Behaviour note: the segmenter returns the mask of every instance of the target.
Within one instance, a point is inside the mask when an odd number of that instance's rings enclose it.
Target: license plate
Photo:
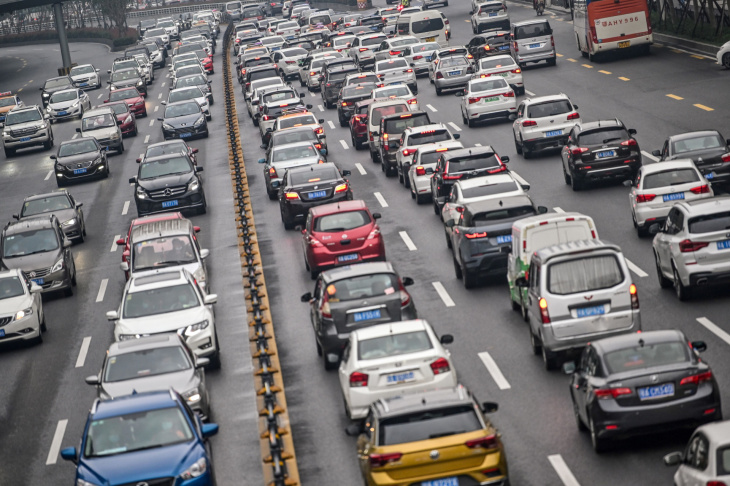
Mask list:
[[[562,135],[562,130],[552,130],[554,131],[549,131],[544,134],[548,137]]]
[[[613,157],[616,155],[615,152],[616,151],[610,150],[606,151],[601,151],[596,153],[596,157],[599,158],[604,158]]]
[[[74,174],[82,174],[87,172],[87,169],[85,168],[80,168],[78,169],[74,169]]]
[[[455,76],[461,74],[461,71],[451,71],[453,72],[448,72],[448,75],[451,76]]]
[[[725,241],[720,241],[716,243],[717,245],[717,249],[719,250],[730,249],[730,240],[723,240]]]
[[[434,42],[436,38],[434,37],[428,37],[424,40],[426,40],[426,42]]]
[[[43,285],[44,283],[44,279],[42,278],[35,278],[31,279],[31,281],[39,285]]]
[[[640,400],[647,400],[665,397],[674,395],[674,383],[667,383],[665,384],[648,387],[640,388],[637,390]]]
[[[355,253],[354,254],[342,255],[338,257],[338,262],[345,262],[357,260],[359,254]]]
[[[69,112],[65,111],[59,111],[58,114],[60,116],[66,115]]]
[[[685,199],[685,196],[683,192],[681,193],[667,194],[663,195],[663,201],[667,202],[668,201],[678,200]]]
[[[83,82],[85,83],[80,83],[79,86],[84,87],[84,86],[88,86],[90,84],[87,82]]]
[[[596,316],[603,315],[605,314],[605,307],[602,305],[599,306],[585,307],[577,309],[577,318]]]
[[[412,372],[401,373],[388,375],[386,379],[387,384],[396,384],[411,381],[415,379],[414,372],[410,371]]]
[[[618,45],[619,48],[625,48],[630,46],[630,41],[625,41],[623,42],[619,42]]]
[[[459,482],[458,477],[452,477],[450,478],[445,478],[427,481],[423,481],[420,486],[459,486]]]
[[[104,151],[108,151],[110,150],[110,146],[106,146],[104,149],[106,150]]]
[[[187,138],[191,136],[192,134],[193,133],[189,133],[185,132],[187,133],[181,133],[179,134],[180,138]]]
[[[326,196],[326,191],[316,191],[308,193],[309,199],[314,199],[321,198]]]
[[[0,337],[4,337],[5,335],[5,331],[4,329],[0,329]]]
[[[502,45],[504,46],[499,46],[499,50],[508,50],[509,48],[509,46],[507,45]]]
[[[714,172],[709,172],[711,173],[705,174],[705,178],[709,180],[709,179],[713,179],[715,175]]]
[[[364,321],[377,319],[381,318],[381,312],[379,308],[374,310],[354,313],[354,318],[355,322],[359,322]]]
[[[535,44],[530,44],[527,46],[531,49],[536,48],[538,48],[542,45],[539,43],[533,43]]]
[[[21,140],[19,141],[23,142],[30,141],[31,139],[31,137],[23,137],[19,139]]]
[[[508,243],[512,242],[512,236],[510,235],[504,235],[502,236],[497,236],[497,243],[500,244],[504,243]]]
[[[487,15],[490,17],[495,17],[499,14],[495,12],[491,12]]]
[[[489,97],[487,98],[483,98],[482,102],[483,101],[485,103],[490,102],[497,101],[501,98],[497,97]]]
[[[162,208],[166,208],[171,207],[178,206],[179,203],[178,200],[172,200],[170,201],[166,201],[162,202]]]

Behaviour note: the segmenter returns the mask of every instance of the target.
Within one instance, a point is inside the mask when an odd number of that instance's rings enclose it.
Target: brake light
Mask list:
[[[308,244],[313,247],[322,247],[323,245],[321,242],[312,236],[307,236],[306,240],[307,244]]]
[[[371,454],[369,457],[371,467],[375,468],[382,467],[390,463],[399,461],[402,456],[402,453],[389,453],[385,454]]]
[[[402,151],[402,155],[404,156],[408,156],[412,155],[417,151],[413,149],[405,149]]]
[[[334,192],[336,193],[340,193],[346,191],[348,187],[348,183],[344,183],[337,186],[336,187]]]
[[[571,154],[574,155],[580,155],[588,151],[589,151],[589,149],[584,147],[576,147],[571,150]]]
[[[655,194],[638,194],[636,198],[636,202],[639,203],[649,202],[654,200],[656,196]]]
[[[539,301],[539,305],[541,317],[541,320],[543,324],[547,324],[551,323],[548,311],[548,305],[546,299],[542,298]]]
[[[511,70],[511,73],[516,74],[518,74],[522,72],[520,68],[516,68],[518,69]]]
[[[730,153],[729,153],[721,156],[721,160],[724,162],[730,162]]]
[[[476,448],[493,449],[498,447],[498,443],[495,435],[491,435],[489,436],[470,440],[465,442],[465,446],[469,448]]]
[[[680,381],[680,385],[693,384],[697,385],[702,382],[709,381],[712,379],[712,371],[708,371],[695,375],[689,376],[684,378]]]
[[[637,146],[638,144],[635,139],[631,138],[627,140],[620,143],[621,146]]]
[[[513,49],[516,53],[517,52],[519,51],[518,44],[516,41],[514,42],[513,43]]]
[[[718,481],[712,480],[707,482],[706,486],[726,486],[726,483],[722,481]],[[714,410],[713,411],[714,413]]]
[[[369,137],[369,141],[374,141],[374,132],[370,132]]]
[[[632,392],[630,388],[624,387],[619,388],[597,389],[593,391],[598,399],[604,399],[617,398],[624,395],[630,395]]]
[[[413,70],[409,68],[410,69],[408,69],[403,72],[408,73],[412,73],[413,71]]]
[[[359,47],[359,52],[363,52],[368,50],[368,48],[361,47],[360,49]]]
[[[267,121],[271,118],[267,115],[264,115],[263,118],[264,121]]]
[[[480,232],[478,233],[474,233],[468,234],[470,233],[465,233],[464,236],[469,239],[474,239],[487,237],[488,236],[487,232]]]
[[[442,148],[440,148],[436,149],[436,152],[444,152],[449,150],[448,148],[444,147]]]
[[[364,122],[367,118],[367,116],[365,115],[356,115],[354,118],[356,122]]]
[[[440,358],[430,364],[430,366],[433,371],[434,375],[441,374],[450,371],[450,366],[448,361],[444,358]]]
[[[425,169],[423,166],[417,166],[415,170],[416,172],[416,176],[423,176],[426,174]]]
[[[555,47],[554,37],[551,34],[551,46],[554,47]]]
[[[531,120],[526,120],[522,122],[522,126],[525,127],[537,126],[537,124],[535,121]]]
[[[679,247],[680,251],[684,253],[697,251],[708,246],[710,244],[707,242],[694,242],[688,239],[685,239],[679,243]]]
[[[311,75],[309,76],[315,76],[317,73],[313,71],[312,70],[309,74]]]
[[[348,103],[344,101],[342,103],[341,101],[341,106],[346,107],[344,106],[348,106]]]
[[[637,288],[635,284],[631,284],[629,290],[631,298],[631,305],[632,309],[639,309],[639,304],[638,293]]]
[[[449,174],[444,174],[443,177],[444,180],[460,180],[463,174],[453,174],[455,175]]]
[[[380,235],[380,231],[378,226],[375,226],[373,230],[370,233],[367,238],[367,240],[371,240],[376,238]]]
[[[285,63],[291,65],[296,63],[297,62],[292,60],[288,60],[284,62],[287,62]]]
[[[405,288],[400,280],[399,281],[399,287],[401,303],[401,307],[404,307],[410,304],[411,300],[411,298],[409,294],[405,289]]]
[[[368,383],[368,375],[363,373],[357,372],[353,372],[349,378],[349,383],[350,387],[367,387]]]
[[[501,93],[501,96],[509,98],[510,97],[514,98],[515,96],[515,95],[514,91],[508,91],[510,92]]]
[[[295,192],[289,192],[285,193],[285,198],[288,200],[298,200],[299,198],[299,194]]]
[[[269,168],[269,175],[270,179],[278,178],[276,170],[274,167],[270,167],[272,168]]]
[[[417,55],[413,57],[413,60],[416,60],[423,59],[423,56],[421,55]]]
[[[319,135],[324,133],[323,127],[319,127],[315,129],[315,134]]]
[[[464,206],[455,206],[454,208],[458,213],[463,214],[464,210]]]
[[[475,103],[481,100],[484,97],[478,96],[480,97],[472,97],[468,98],[468,103],[471,104]]]
[[[698,186],[690,189],[690,191],[694,194],[707,194],[710,192],[709,185],[705,184],[704,185]]]
[[[437,72],[436,77],[438,79],[443,79],[444,76],[443,75],[441,72]]]
[[[569,115],[568,114],[567,120],[576,120],[580,118],[580,117],[579,113],[576,112]]]
[[[392,57],[393,56],[397,55],[401,53],[401,51],[398,51],[390,50],[389,53]]]

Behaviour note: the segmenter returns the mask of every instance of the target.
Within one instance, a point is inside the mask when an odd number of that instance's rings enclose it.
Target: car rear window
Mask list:
[[[376,45],[380,43],[385,39],[388,37],[383,36],[381,37],[377,37],[367,38],[362,40],[361,43],[362,46],[371,46]]]
[[[343,71],[331,72],[329,74],[328,80],[329,82],[336,81],[344,81],[344,80],[346,76],[355,72],[357,72],[353,70],[341,70]]]
[[[491,211],[478,213],[473,216],[472,221],[473,225],[477,226],[481,224],[490,223],[503,220],[512,220],[534,215],[536,210],[531,206],[520,206],[518,207],[512,207]]]
[[[511,68],[516,67],[516,63],[510,59],[480,59],[480,69],[484,70],[488,69],[505,68]]]
[[[329,15],[317,15],[315,16],[311,16],[309,20],[309,24],[311,25],[315,25],[319,23],[324,24],[328,24],[332,23],[332,21]]]
[[[274,151],[273,157],[273,162],[283,162],[295,159],[302,158],[313,157],[317,155],[317,152],[312,145],[302,145],[304,146],[288,147],[283,147]]]
[[[397,104],[388,106],[373,108],[371,116],[371,124],[378,126],[382,118],[386,116],[392,115],[398,113],[409,112],[408,106],[405,102],[402,104]]]
[[[250,58],[252,59],[248,59],[243,62],[244,67],[250,67],[262,65],[269,64],[272,62],[270,58]]]
[[[648,344],[632,347],[610,352],[605,354],[604,359],[608,370],[610,374],[662,366],[678,363],[684,363],[690,361],[687,345],[681,342],[664,342],[666,343]]]
[[[689,168],[683,169],[673,169],[645,175],[643,181],[643,189],[651,189],[700,181],[700,177],[696,170]]]
[[[277,92],[265,94],[263,97],[263,103],[282,101],[297,98],[296,94],[292,91],[283,91],[281,92]]]
[[[316,219],[313,224],[314,231],[319,232],[337,232],[348,231],[369,224],[371,219],[367,211],[363,210],[357,210],[338,213],[322,216]]]
[[[348,81],[348,86],[353,85],[369,83],[379,83],[379,78],[374,74],[362,74],[360,75],[351,77]]]
[[[435,151],[431,152],[423,153],[420,158],[420,162],[418,162],[422,165],[431,164],[435,164],[438,160],[442,152],[438,152]]]
[[[485,4],[487,5],[482,5],[480,8],[480,13],[484,13],[497,12],[504,10],[504,5],[500,4]]]
[[[377,359],[414,353],[428,350],[434,348],[426,331],[411,332],[396,334],[390,334],[385,336],[358,341],[358,359],[363,360]]]
[[[720,213],[709,214],[696,217],[689,219],[688,225],[690,233],[708,233],[722,231],[727,231],[730,227],[730,212],[718,212]]]
[[[394,118],[385,121],[383,133],[394,134],[401,134],[406,128],[423,126],[430,124],[430,120],[426,114]]]
[[[313,130],[303,130],[286,130],[272,135],[272,143],[279,145],[307,141],[319,142]]]
[[[472,405],[464,405],[438,409],[430,409],[384,419],[380,421],[379,445],[390,445],[407,443],[466,433],[484,429]]]
[[[717,135],[708,135],[689,139],[680,140],[673,142],[673,153],[678,154],[700,150],[726,147],[726,143]]]
[[[392,59],[390,60],[382,61],[377,64],[376,71],[379,72],[395,69],[404,69],[408,67],[408,62],[404,59]]]
[[[530,105],[528,108],[527,118],[539,118],[559,115],[572,112],[573,110],[571,103],[567,100],[556,100]]]
[[[543,22],[539,23],[526,25],[516,26],[514,32],[514,39],[517,40],[552,35],[552,30],[548,22]]]
[[[466,188],[462,188],[461,192],[464,198],[468,199],[505,193],[519,190],[520,188],[515,181],[506,181],[508,182],[492,183],[488,183],[479,186]]]
[[[429,130],[413,134],[408,137],[408,145],[419,145],[444,141],[451,141],[451,135],[447,129],[440,129],[438,130]]]
[[[564,295],[610,288],[619,284],[625,279],[616,257],[612,255],[600,255],[602,256],[587,257],[555,263],[549,266],[548,283],[548,291],[553,294]]]
[[[484,91],[498,89],[504,89],[508,88],[507,82],[503,79],[496,79],[492,80],[485,80],[473,82],[471,85],[471,91],[474,92]]]
[[[278,77],[278,72],[277,74],[275,67],[270,69],[263,69],[265,70],[251,72],[249,76],[249,82],[255,80],[273,77]]]
[[[419,34],[427,32],[438,31],[442,30],[445,26],[441,17],[435,17],[437,18],[419,20],[412,23],[412,27],[411,32],[415,34]]]
[[[368,82],[361,84],[355,85],[351,85],[344,88],[343,87],[342,96],[343,99],[348,98],[355,98],[364,99],[369,98],[373,90],[377,86],[373,83]]]
[[[310,115],[298,116],[284,119],[279,121],[279,128],[283,129],[306,125],[313,125],[318,123],[317,119],[313,115],[309,114]]]
[[[446,173],[454,173],[464,171],[489,169],[490,168],[497,168],[501,165],[497,159],[496,154],[492,153],[482,153],[477,155],[454,158],[448,160],[446,168]]]
[[[399,286],[397,277],[393,274],[389,273],[377,273],[372,274],[341,279],[328,285],[325,291],[329,294],[329,302],[346,301],[394,294],[398,290]]]
[[[590,145],[597,145],[606,144],[626,140],[630,137],[628,133],[623,127],[615,127],[617,128],[604,129],[580,133],[578,137],[579,144]]]
[[[318,167],[314,165],[307,170],[298,171],[290,173],[289,182],[293,185],[299,185],[313,183],[326,182],[340,179],[338,171],[332,167]]]

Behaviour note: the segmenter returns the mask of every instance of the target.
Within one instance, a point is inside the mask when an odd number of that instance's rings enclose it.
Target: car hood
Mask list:
[[[43,91],[45,93],[53,93],[57,91],[74,88],[74,86],[70,85],[66,86],[51,88],[44,88]]]
[[[37,269],[47,268],[53,266],[61,256],[60,253],[60,249],[52,250],[52,251],[18,257],[12,258],[3,258],[2,260],[4,268],[13,269],[20,269],[24,271],[29,271]]]
[[[165,332],[176,332],[177,330],[210,318],[210,316],[205,306],[199,306],[194,308],[155,315],[136,318],[123,318],[117,321],[115,331],[120,334],[153,334]]]
[[[22,217],[20,220],[23,221],[30,220],[36,218],[46,218],[50,214],[55,215],[61,223],[76,217],[76,210],[72,208],[57,210],[49,212],[39,214],[31,216]]]
[[[95,73],[87,73],[85,74],[79,74],[71,76],[71,79],[74,81],[89,79],[93,78],[94,77],[98,75]]]
[[[154,179],[147,179],[139,180],[138,183],[143,189],[150,191],[158,190],[163,188],[184,185],[188,183],[193,179],[193,172],[188,172],[184,174],[177,174],[159,177]]]
[[[19,131],[26,128],[34,128],[38,126],[43,123],[43,120],[34,120],[36,121],[31,121],[20,123],[10,125],[6,125],[6,128],[11,131]]]
[[[72,107],[73,104],[78,102],[81,100],[75,99],[73,100],[58,102],[54,102],[48,103],[48,107],[49,106],[54,110],[61,110],[66,109]]]
[[[115,126],[113,127],[105,127],[88,130],[84,130],[81,135],[85,137],[87,136],[91,136],[97,139],[111,138],[111,136],[117,133],[117,127]]]
[[[140,393],[151,391],[167,390],[171,387],[181,394],[198,386],[199,381],[193,367],[189,369],[171,373],[167,373],[154,376],[132,379],[116,382],[106,382],[102,384],[102,392],[107,395],[101,398],[106,399],[124,396],[132,394],[133,392]]]
[[[99,153],[95,152],[88,153],[84,153],[76,155],[64,157],[59,157],[56,162],[59,165],[66,167],[72,167],[77,164],[95,160],[98,157]]]
[[[171,118],[165,118],[163,123],[167,124],[173,127],[173,128],[192,127],[195,122],[202,116],[199,112],[194,114]]]
[[[0,300],[0,315],[5,316],[15,314],[19,310],[25,309],[31,307],[32,303],[32,298],[25,294],[19,296]]]
[[[111,85],[120,88],[126,87],[137,86],[138,83],[142,82],[142,80],[138,78],[131,78],[133,79],[129,79],[117,81],[112,82]]]

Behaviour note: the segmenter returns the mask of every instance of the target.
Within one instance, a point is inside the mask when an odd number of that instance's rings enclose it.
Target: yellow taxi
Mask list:
[[[484,485],[505,486],[509,484],[507,461],[500,435],[483,413],[497,411],[497,404],[489,402],[479,405],[463,385],[456,387],[411,394],[379,400],[371,405],[368,415],[362,423],[354,424],[347,428],[348,435],[358,435],[357,450],[361,470],[366,486],[465,486]]]
[[[16,107],[20,107],[24,106],[24,104],[17,95],[14,95],[9,91],[5,92],[0,92],[0,127],[4,126],[5,119],[8,112]]]

